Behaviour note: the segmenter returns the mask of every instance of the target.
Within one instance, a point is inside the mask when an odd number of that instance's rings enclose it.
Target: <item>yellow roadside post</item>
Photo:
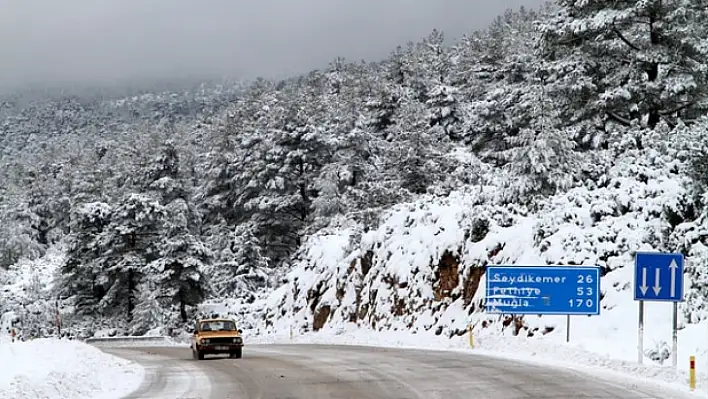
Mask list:
[[[472,324],[469,324],[468,326],[469,344],[471,348],[474,348],[474,339],[473,328]]]
[[[690,356],[690,362],[689,379],[689,383],[691,391],[694,391],[696,387],[696,381],[695,360],[695,356]]]

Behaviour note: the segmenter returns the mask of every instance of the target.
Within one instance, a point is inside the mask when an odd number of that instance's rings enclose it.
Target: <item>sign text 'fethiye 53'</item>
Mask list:
[[[492,313],[512,314],[563,315],[600,315],[600,267],[576,266],[488,266],[486,272],[486,311]]]

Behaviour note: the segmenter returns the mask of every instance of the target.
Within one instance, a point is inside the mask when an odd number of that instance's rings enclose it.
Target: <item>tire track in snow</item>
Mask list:
[[[139,388],[124,399],[206,399],[211,397],[212,389],[210,377],[197,362],[180,361],[171,356],[159,355],[149,350],[142,350],[137,349],[103,349],[105,352],[137,362],[146,369],[146,376]],[[184,354],[189,354],[187,349]]]

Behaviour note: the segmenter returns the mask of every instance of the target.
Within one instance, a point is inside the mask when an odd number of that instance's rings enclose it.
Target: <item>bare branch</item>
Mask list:
[[[662,116],[672,114],[678,112],[695,104],[696,104],[696,101],[690,101],[692,102],[688,102],[674,109],[668,111],[660,112],[660,116],[661,114]]]
[[[607,114],[610,118],[611,119],[620,124],[627,127],[631,126],[631,120],[623,117],[614,113],[610,111],[607,111]]]
[[[613,26],[612,31],[617,35],[620,40],[626,44],[631,48],[636,51],[641,51],[641,49],[635,45],[623,36],[621,32],[616,27],[613,22]]]

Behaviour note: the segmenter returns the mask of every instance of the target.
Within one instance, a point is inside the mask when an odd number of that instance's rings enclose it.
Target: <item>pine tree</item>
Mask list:
[[[106,293],[105,281],[102,268],[104,252],[103,239],[111,222],[113,210],[108,204],[97,202],[77,206],[72,212],[71,232],[66,239],[67,255],[65,264],[61,267],[61,281],[59,293],[64,296],[73,297],[78,314],[95,314],[99,309],[98,305]]]
[[[159,258],[161,254],[157,246],[158,240],[162,233],[164,220],[166,213],[165,208],[157,201],[145,194],[129,194],[115,208],[109,225],[101,238],[101,246],[104,251],[102,255],[98,260],[98,268],[100,272],[100,279],[105,290],[105,294],[100,303],[101,310],[109,314],[123,315],[127,320],[131,320],[137,301],[138,287],[146,272],[146,266]]]
[[[414,195],[425,194],[437,182],[444,180],[444,175],[450,171],[445,155],[449,147],[449,142],[446,132],[429,126],[420,115],[424,114],[425,105],[411,99],[401,106],[401,112],[398,117],[398,122],[391,134],[396,150],[392,151],[394,167],[390,171],[399,176],[399,187]]]
[[[163,327],[165,308],[165,304],[161,303],[159,296],[161,292],[155,282],[151,281],[151,275],[147,275],[146,281],[144,281],[138,285],[137,303],[133,313],[133,319],[132,324],[133,334],[140,335],[157,326]]]
[[[144,178],[148,188],[159,198],[164,211],[164,216],[160,223],[161,233],[154,244],[157,258],[148,265],[150,272],[156,275],[152,281],[168,304],[178,306],[181,322],[188,322],[187,306],[195,306],[206,298],[208,290],[208,282],[204,272],[205,266],[210,262],[211,252],[201,240],[198,234],[198,228],[200,224],[200,216],[187,197],[186,181],[182,176],[179,157],[174,142],[168,141],[162,145],[159,153],[151,161]]]
[[[468,136],[467,140],[485,160],[493,161],[497,158],[498,153],[508,148],[510,138],[518,135],[522,129],[528,128],[535,123],[539,115],[534,110],[541,95],[541,85],[547,85],[546,81],[539,83],[539,75],[543,73],[544,66],[536,49],[539,36],[535,23],[538,13],[521,8],[518,12],[507,11],[501,16],[497,17],[486,31],[479,34],[476,40],[468,42],[475,49],[467,57],[478,57],[473,61],[466,61],[469,66],[466,73],[472,76],[479,86],[471,89],[478,93],[464,110],[464,128]]]
[[[417,66],[420,85],[427,90],[421,98],[426,105],[427,111],[426,119],[429,126],[440,129],[452,139],[458,140],[462,138],[461,123],[459,89],[454,86],[453,67],[447,48],[444,44],[444,34],[438,30],[434,30],[418,45],[416,68]]]
[[[256,229],[249,222],[236,227],[229,235],[229,245],[219,256],[220,261],[214,264],[211,270],[214,292],[216,296],[243,297],[267,286],[269,273],[272,269],[268,258],[264,256],[260,241],[255,235]]]
[[[258,229],[256,233],[266,249],[266,256],[278,263],[287,257],[300,243],[302,233],[312,217],[312,201],[317,195],[314,183],[323,165],[329,162],[331,154],[326,128],[318,122],[325,110],[319,98],[314,95],[320,82],[320,75],[313,73],[306,78],[302,86],[281,101],[281,106],[271,112],[272,117],[260,127],[261,137],[252,137],[248,153],[243,153],[243,160],[239,161],[243,168],[240,175],[233,184],[241,190],[239,202],[250,217],[250,221]]]
[[[576,120],[589,120],[595,123],[612,123],[629,127],[634,120],[653,129],[662,119],[673,125],[677,119],[694,119],[696,115],[706,110],[708,89],[708,48],[704,43],[708,28],[708,5],[704,0],[591,1],[559,0],[560,12],[542,27],[544,56],[552,63],[555,85],[555,96],[567,99],[568,116]],[[593,121],[597,114],[601,119]]]
[[[205,269],[211,258],[210,250],[199,240],[195,236],[188,234],[176,234],[173,226],[170,230],[170,238],[159,241],[158,248],[159,258],[150,263],[147,270],[156,275],[155,282],[162,297],[167,299],[168,303],[178,306],[180,318],[183,323],[188,321],[187,307],[199,305],[208,295],[208,282],[204,273]],[[181,226],[177,230],[184,230]]]
[[[528,119],[521,123],[518,134],[506,136],[506,143],[510,147],[500,153],[501,157],[506,163],[504,167],[510,174],[507,182],[507,199],[515,202],[526,203],[530,202],[537,196],[553,195],[558,190],[570,188],[581,164],[578,160],[580,156],[574,150],[577,144],[572,140],[573,131],[564,127],[560,113],[554,105],[554,99],[545,97],[545,70],[540,68],[534,77],[529,76],[530,84],[526,93],[521,94],[523,100],[517,104],[525,108],[522,115]]]

